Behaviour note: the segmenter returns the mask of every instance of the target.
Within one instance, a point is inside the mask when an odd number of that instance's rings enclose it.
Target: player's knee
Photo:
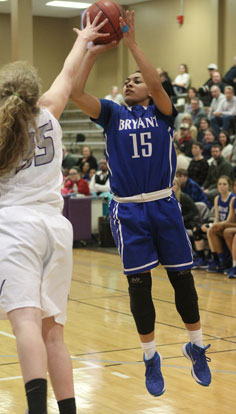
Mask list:
[[[191,324],[198,322],[200,318],[199,315],[198,298],[194,283],[194,280],[190,270],[188,269],[186,270],[173,272],[171,271],[167,271],[169,279],[175,291],[175,299],[176,307],[184,323]]]
[[[145,335],[153,331],[155,323],[155,310],[152,299],[151,291],[152,285],[152,281],[150,272],[146,273],[141,273],[127,276],[129,286],[130,304],[130,308],[134,318],[139,334]]]
[[[224,237],[228,238],[233,237],[235,233],[233,235],[232,230],[231,228],[226,228],[225,230],[224,228],[223,235]]]

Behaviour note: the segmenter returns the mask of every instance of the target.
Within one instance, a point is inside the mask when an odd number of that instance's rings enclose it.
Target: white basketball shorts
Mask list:
[[[72,227],[69,221],[60,214],[55,214],[38,211],[28,207],[20,207],[9,207],[0,209],[0,308],[2,308],[0,314],[0,319],[4,319],[8,316],[5,314],[12,310],[24,307],[34,307],[42,309],[42,318],[54,316],[55,321],[63,325],[66,320],[66,310],[72,275]]]

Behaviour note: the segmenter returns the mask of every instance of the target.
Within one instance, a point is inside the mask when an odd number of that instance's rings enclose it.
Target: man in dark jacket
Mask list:
[[[214,197],[218,194],[217,183],[218,179],[223,175],[228,176],[232,181],[234,177],[234,170],[232,166],[221,154],[221,148],[219,144],[214,144],[211,149],[211,154],[213,158],[213,161],[209,168],[207,177],[203,185],[203,189],[212,206],[213,205]]]

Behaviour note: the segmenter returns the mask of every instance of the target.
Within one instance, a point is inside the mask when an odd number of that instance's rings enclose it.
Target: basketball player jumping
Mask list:
[[[48,371],[61,414],[76,414],[71,360],[63,339],[63,326],[66,320],[66,309],[71,280],[72,266],[72,226],[61,214],[63,202],[60,191],[62,180],[61,168],[62,156],[61,130],[58,120],[70,96],[74,80],[88,43],[98,36],[98,31],[106,22],[97,25],[99,14],[92,24],[88,21],[84,30],[74,29],[77,34],[77,38],[71,51],[66,59],[62,70],[46,93],[39,99],[39,83],[35,70],[26,63],[16,62],[3,67],[0,72],[0,259],[0,306],[11,322],[16,339],[18,353],[28,402],[29,414],[47,414],[47,371]]]
[[[155,313],[151,291],[151,269],[157,266],[159,262],[164,266],[175,292],[176,307],[187,329],[190,341],[182,347],[184,355],[192,361],[192,375],[199,384],[207,387],[212,380],[205,352],[209,345],[204,348],[199,313],[198,300],[191,271],[192,259],[190,243],[184,227],[179,205],[172,191],[172,187],[176,166],[176,156],[173,145],[173,127],[176,111],[161,84],[158,74],[135,41],[134,12],[127,12],[126,19],[120,19],[121,28],[124,33],[124,41],[135,59],[139,70],[132,74],[126,79],[123,90],[126,106],[120,106],[113,102],[95,97],[84,92],[86,81],[91,69],[100,53],[106,50],[106,46],[92,46],[84,58],[79,73],[77,87],[73,94],[73,98],[77,105],[97,123],[103,127],[106,135],[106,152],[110,175],[110,183],[114,198],[109,207],[112,231],[123,263],[124,272],[128,280],[131,310],[136,324],[144,354],[144,360],[146,367],[146,387],[153,396],[160,396],[165,390],[164,380],[161,372],[161,356],[156,350],[154,335]]]

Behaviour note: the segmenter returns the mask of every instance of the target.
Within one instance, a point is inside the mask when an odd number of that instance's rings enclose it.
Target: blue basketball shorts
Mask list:
[[[120,203],[112,200],[109,207],[112,234],[122,260],[125,274],[132,274],[144,272],[155,267],[160,263],[168,270],[176,271],[191,268],[193,263],[191,243],[183,223],[182,215],[178,201],[174,196],[154,201],[141,203]]]

